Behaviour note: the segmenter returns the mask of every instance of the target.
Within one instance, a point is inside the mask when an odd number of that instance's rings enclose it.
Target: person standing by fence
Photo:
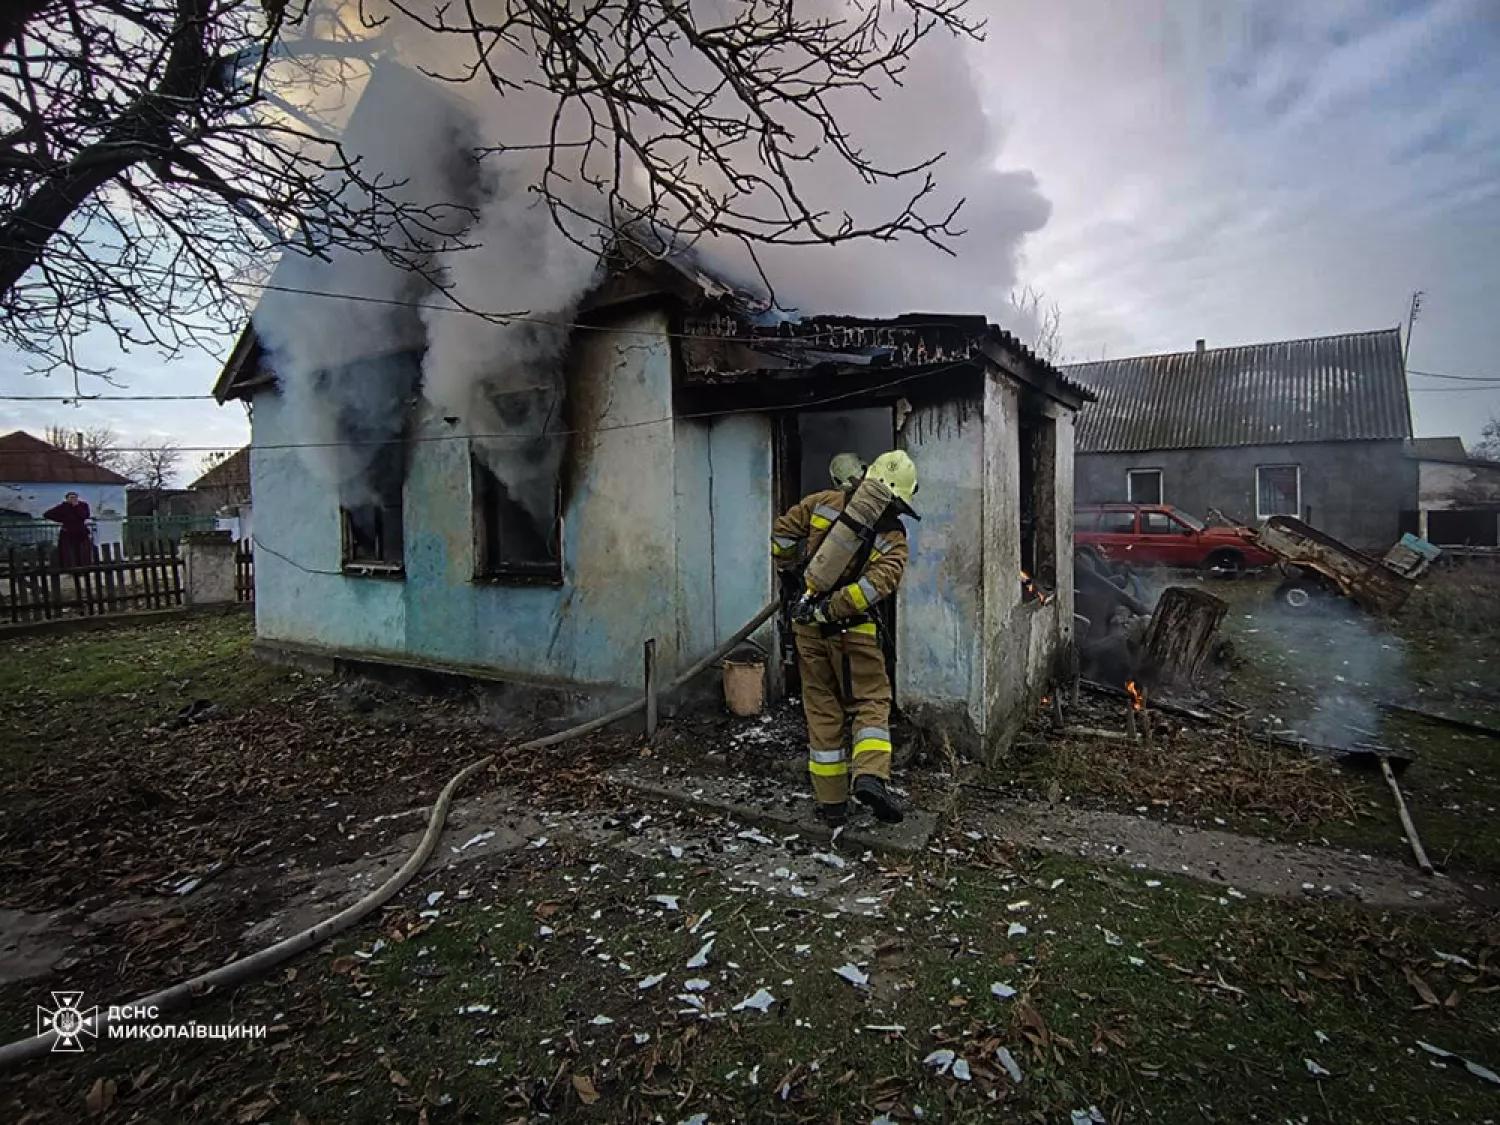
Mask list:
[[[81,499],[76,492],[68,492],[64,501],[43,513],[43,518],[61,525],[58,541],[59,565],[65,569],[87,567],[92,560],[90,524],[91,512],[89,505]]]

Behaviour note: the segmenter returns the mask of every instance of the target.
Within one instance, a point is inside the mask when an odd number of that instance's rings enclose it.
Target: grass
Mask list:
[[[1418,1039],[1500,1068],[1500,986],[1493,917],[1379,914],[1329,903],[1244,899],[1221,886],[1055,857],[1036,859],[956,832],[928,854],[894,867],[848,857],[853,914],[823,902],[745,888],[719,863],[634,855],[608,844],[523,851],[431,875],[343,940],[187,1014],[205,1022],[248,1022],[272,1028],[264,1041],[124,1043],[77,1058],[51,1058],[0,1079],[0,1119],[41,1125],[85,1116],[91,1090],[102,1125],[152,1121],[320,1125],[325,1122],[688,1122],[869,1122],[883,1113],[898,1121],[1058,1121],[1093,1105],[1110,1121],[1495,1121],[1494,1087],[1421,1051]],[[22,641],[0,658],[0,684],[22,720],[0,735],[8,762],[25,761],[33,741],[102,727],[161,742],[156,758],[131,743],[115,755],[174,798],[138,843],[153,880],[217,835],[338,838],[345,822],[315,820],[329,796],[395,809],[478,749],[447,709],[404,706],[402,725],[386,727],[330,709],[328,693],[249,659],[249,621],[226,617],[117,633]],[[1054,747],[1045,760],[1054,780],[1193,820],[1229,813],[1252,830],[1335,836],[1401,848],[1383,788],[1256,744],[1162,739],[1148,753],[1109,745]],[[0,989],[0,1019],[20,1033],[47,987],[87,987],[90,1002],[134,994],[224,959],[245,919],[202,930],[188,899],[182,947],[153,953],[136,943],[110,947],[90,965]],[[1432,728],[1416,728],[1426,753],[1407,775],[1431,850],[1454,844],[1453,865],[1491,862],[1479,824],[1494,776],[1474,745],[1436,752]],[[108,814],[116,783],[102,784],[83,743],[63,739],[56,794]],[[228,717],[160,737],[149,732],[195,697],[232,705]],[[6,892],[27,908],[59,866],[56,849]],[[185,799],[210,761],[233,770],[201,803]],[[923,1062],[945,1050],[969,1065],[968,1082]],[[1278,675],[1250,662],[1235,683],[1253,689]],[[767,1013],[734,1009],[763,986],[776,997]],[[834,971],[850,962],[871,978],[857,989]],[[710,932],[715,944],[703,969],[686,967]],[[102,853],[82,866],[105,873],[121,856]],[[1005,1074],[1000,1047],[1024,1070],[1019,1085]],[[119,821],[108,838],[124,839],[134,821]],[[1265,700],[1304,700],[1282,688]],[[676,895],[677,911],[651,899]]]
[[[13,1106],[59,1121],[98,1080],[116,1083],[116,1121],[139,1113],[175,1121],[530,1121],[683,1121],[703,1112],[711,1121],[866,1122],[878,1114],[952,1121],[1058,1120],[1093,1104],[1111,1121],[1480,1121],[1495,1115],[1494,1092],[1462,1069],[1436,1067],[1415,1045],[1418,1038],[1491,1065],[1500,1055],[1500,982],[1481,928],[1428,917],[1377,917],[1354,910],[1236,899],[1189,880],[1109,873],[1060,857],[1021,867],[991,851],[997,866],[909,871],[878,918],[844,914],[784,897],[738,892],[702,868],[601,853],[579,866],[522,870],[469,882],[475,893],[461,902],[452,883],[434,919],[407,909],[285,974],[249,987],[202,1019],[268,1023],[278,1028],[265,1042],[163,1049],[135,1044],[79,1060],[48,1060]],[[971,1068],[966,1082],[923,1062],[936,1050],[952,1051]],[[733,1007],[763,987],[776,998],[765,1014]],[[857,989],[833,971],[852,960],[872,978]],[[1003,1046],[1023,1069],[1024,1082],[1013,1084],[996,1055]],[[716,936],[705,969],[685,967],[710,932]],[[676,913],[648,901],[660,893],[679,895]],[[995,982],[1017,990],[1009,1000],[991,995]],[[701,998],[708,1019],[677,997]],[[709,981],[701,992],[684,992],[687,980]]]
[[[250,654],[255,629],[250,614],[233,614],[138,626],[102,632],[26,637],[9,641],[0,668],[0,698],[5,698],[11,718],[0,727],[0,762],[19,767],[35,755],[52,752],[56,742],[75,737],[108,737],[110,733],[168,719],[177,709],[201,697],[228,704],[255,699],[270,686],[284,680],[288,673],[257,662]]]
[[[1343,611],[1316,617],[1289,616],[1274,607],[1267,581],[1217,582],[1207,588],[1231,604],[1221,630],[1237,654],[1216,689],[1252,709],[1252,725],[1294,732],[1319,743],[1372,742],[1415,759],[1400,781],[1424,844],[1434,861],[1455,874],[1500,875],[1500,835],[1480,828],[1500,814],[1500,745],[1494,740],[1380,709],[1379,702],[1412,700],[1425,708],[1500,727],[1500,678],[1496,674],[1496,603],[1478,601],[1500,585],[1500,576],[1475,569],[1436,572],[1423,583],[1401,615],[1385,621]],[[1185,723],[1151,747],[1089,741],[1043,741],[1017,753],[1022,780],[1043,791],[1055,783],[1063,793],[1127,808],[1150,806],[1154,815],[1282,839],[1332,842],[1409,862],[1410,853],[1389,791],[1377,769],[1359,772],[1302,757],[1293,750]],[[1118,706],[1107,721],[1119,728]]]

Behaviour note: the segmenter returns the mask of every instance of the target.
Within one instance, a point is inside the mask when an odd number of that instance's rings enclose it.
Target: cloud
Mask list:
[[[1500,26],[1483,0],[1438,0],[1413,6],[1373,0],[1332,4],[1148,0],[1129,5],[1079,0],[1064,6],[1019,0],[992,5],[991,27],[1006,29],[987,49],[990,105],[1007,122],[1010,162],[1034,169],[1054,205],[1052,221],[1028,241],[1025,274],[1063,305],[1065,345],[1079,358],[1186,349],[1198,336],[1222,344],[1372,329],[1404,321],[1409,293],[1419,287],[1428,293],[1413,341],[1411,365],[1423,370],[1487,376],[1500,343],[1500,321],[1490,313],[1500,273],[1500,70],[1493,65]],[[1420,432],[1475,435],[1487,412],[1500,408],[1500,394],[1429,392],[1438,383],[1416,377],[1413,401]]]

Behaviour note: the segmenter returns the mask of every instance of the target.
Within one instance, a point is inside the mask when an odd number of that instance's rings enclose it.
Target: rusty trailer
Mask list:
[[[1294,517],[1279,516],[1268,519],[1256,530],[1256,543],[1280,558],[1290,574],[1277,590],[1277,601],[1293,609],[1303,609],[1322,597],[1342,595],[1373,614],[1390,615],[1399,611],[1415,588],[1417,580],[1441,552],[1424,540],[1406,534],[1382,559],[1367,555]]]

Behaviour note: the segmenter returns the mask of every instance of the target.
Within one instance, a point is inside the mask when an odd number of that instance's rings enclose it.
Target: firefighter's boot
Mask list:
[[[884,823],[900,823],[904,818],[904,810],[900,801],[891,790],[887,780],[872,774],[863,774],[856,777],[853,783],[853,795],[856,800],[870,809],[878,820]]]
[[[848,809],[847,802],[840,802],[836,803],[821,803],[817,805],[816,816],[827,827],[834,828],[842,827],[847,824],[848,816]]]

